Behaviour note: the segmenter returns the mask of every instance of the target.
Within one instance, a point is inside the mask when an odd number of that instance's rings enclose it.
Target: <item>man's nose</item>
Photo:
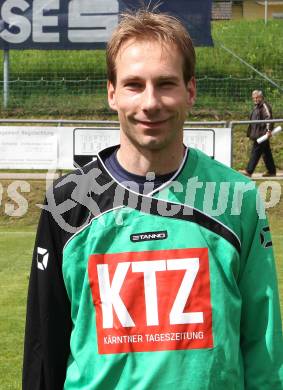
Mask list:
[[[144,90],[143,93],[141,105],[142,110],[148,113],[154,112],[160,109],[161,105],[160,97],[156,88],[154,85],[147,85]]]

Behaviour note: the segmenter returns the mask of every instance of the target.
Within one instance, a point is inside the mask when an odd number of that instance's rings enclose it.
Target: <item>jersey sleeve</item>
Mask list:
[[[242,299],[242,313],[240,342],[243,360],[246,390],[259,389],[283,390],[283,348],[282,329],[276,271],[269,226],[266,218],[262,213],[262,204],[258,194],[256,199],[250,197],[245,207],[244,213],[243,230],[244,234],[242,252],[243,267],[239,282],[239,286]]]
[[[63,388],[66,372],[66,368],[69,352],[71,325],[70,303],[65,288],[62,272],[62,232],[53,218],[50,212],[43,210],[39,222],[34,251],[31,270],[28,293],[26,325],[25,336],[23,370],[23,390],[54,390]]]

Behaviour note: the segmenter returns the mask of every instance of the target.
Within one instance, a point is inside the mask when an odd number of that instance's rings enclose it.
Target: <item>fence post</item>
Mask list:
[[[3,61],[3,105],[4,109],[7,109],[9,101],[9,49],[4,48],[3,52],[4,56]]]

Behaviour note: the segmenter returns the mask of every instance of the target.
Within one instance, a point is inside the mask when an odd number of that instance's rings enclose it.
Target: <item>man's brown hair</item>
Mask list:
[[[178,49],[183,57],[183,75],[186,85],[195,74],[195,50],[191,39],[186,29],[178,19],[172,16],[162,13],[157,13],[142,9],[137,11],[125,13],[121,15],[121,19],[117,27],[114,31],[110,40],[107,45],[106,55],[107,69],[107,78],[115,87],[116,83],[116,58],[122,45],[129,40],[133,39],[139,41],[156,41],[163,45],[175,45]]]

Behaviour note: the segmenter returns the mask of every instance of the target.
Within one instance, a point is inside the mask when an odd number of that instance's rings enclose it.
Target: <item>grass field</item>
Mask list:
[[[23,337],[25,320],[26,298],[33,245],[35,237],[35,231],[39,214],[39,210],[36,204],[42,202],[45,186],[45,182],[35,181],[30,181],[30,192],[25,195],[29,206],[27,212],[20,218],[10,217],[5,214],[5,208],[10,201],[6,194],[9,181],[2,182],[2,186],[3,191],[2,204],[0,212],[0,328],[0,390],[21,390],[21,375],[23,344]],[[280,295],[282,312],[283,312],[283,228],[282,224],[283,212],[283,202],[281,197],[280,202],[268,211],[273,239],[277,265]],[[281,193],[283,190],[283,180],[281,183]]]
[[[0,307],[0,370],[1,374],[0,379],[0,390],[11,389],[21,389],[21,370],[23,347],[23,335],[25,319],[26,301],[27,286],[28,282],[32,248],[34,240],[34,231],[27,232],[23,227],[21,230],[4,230],[0,228],[0,284],[1,288]]]

